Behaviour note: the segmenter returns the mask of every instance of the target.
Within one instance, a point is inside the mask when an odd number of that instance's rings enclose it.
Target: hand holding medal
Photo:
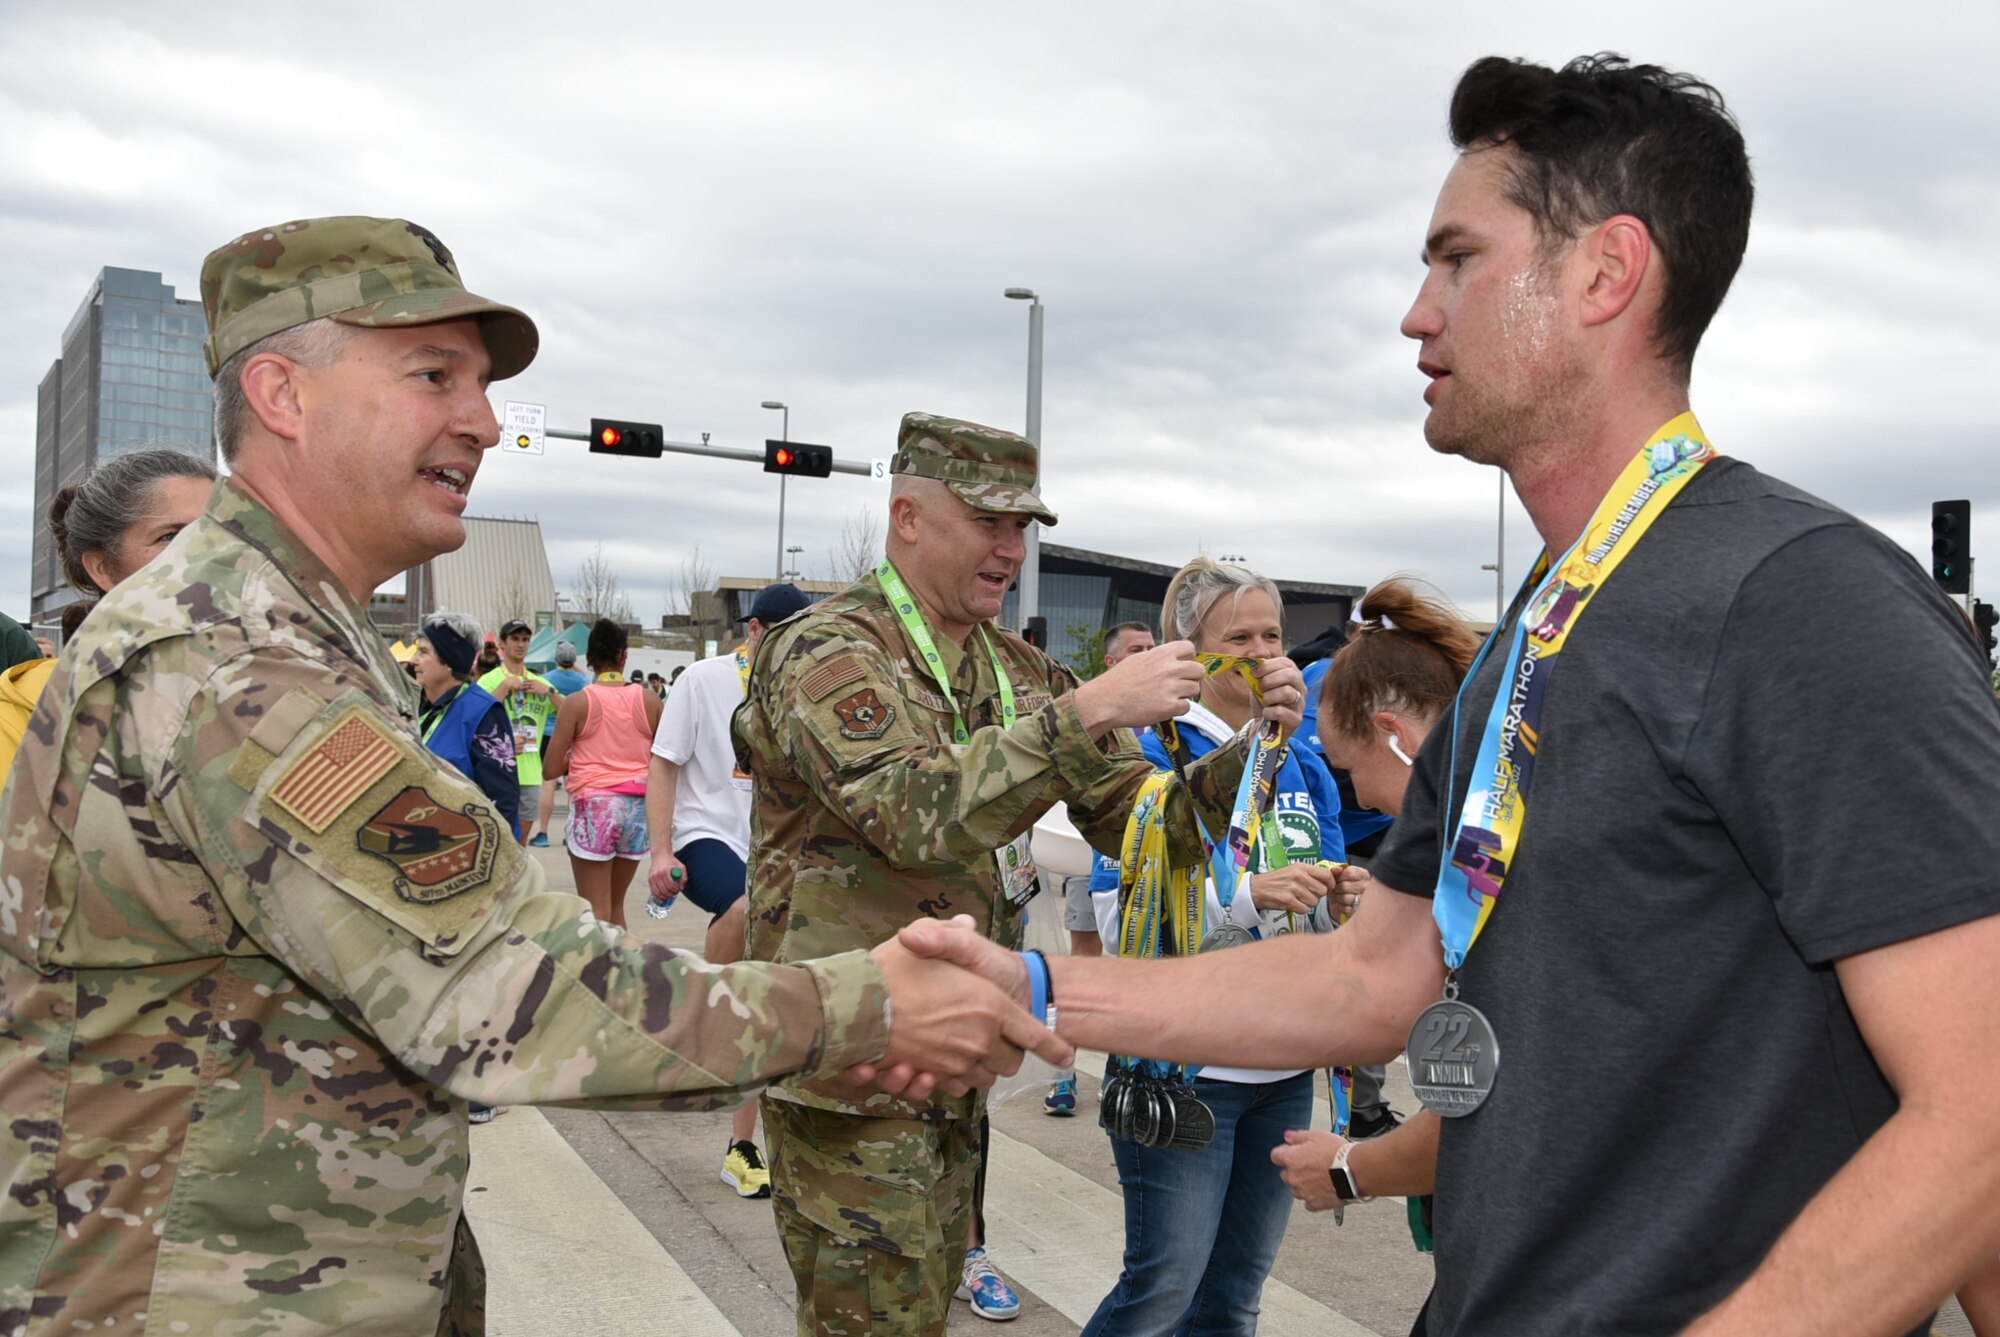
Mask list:
[[[1301,727],[1306,696],[1302,671],[1288,658],[1281,656],[1257,661],[1255,671],[1259,698],[1263,704],[1263,717],[1267,724],[1275,724],[1287,738]]]
[[[1114,727],[1138,728],[1184,715],[1200,691],[1205,674],[1189,641],[1172,641],[1123,658],[1117,665],[1076,689],[1076,706],[1087,731],[1097,738]]]

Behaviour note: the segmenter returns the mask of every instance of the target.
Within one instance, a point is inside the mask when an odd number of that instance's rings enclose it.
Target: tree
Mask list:
[[[622,624],[632,624],[635,620],[634,610],[608,560],[604,557],[601,544],[596,544],[592,553],[579,567],[572,595],[572,602],[580,621],[593,622],[600,618],[608,618]]]
[[[699,597],[713,591],[717,580],[715,568],[703,555],[700,547],[697,543],[684,556],[667,591],[667,598],[672,605],[665,611],[687,615],[692,621],[696,616]]]
[[[858,579],[874,570],[882,561],[883,543],[878,513],[874,507],[863,506],[852,520],[843,523],[839,541],[830,558],[833,580],[849,582]]]
[[[721,621],[721,601],[715,597],[717,577],[714,565],[703,556],[697,543],[683,558],[670,581],[665,595],[666,611],[669,615],[681,615],[686,618],[685,633],[690,642],[690,648],[699,654],[704,641],[714,640],[720,644],[726,639],[729,630]]]
[[[1078,647],[1068,656],[1067,663],[1083,679],[1088,680],[1106,672],[1105,652],[1108,635],[1103,629],[1093,630],[1086,624],[1070,624],[1066,630]]]
[[[510,575],[497,591],[492,611],[495,619],[493,627],[489,629],[495,631],[509,620],[517,618],[532,625],[537,611],[532,605],[533,601],[525,582],[517,572]]]

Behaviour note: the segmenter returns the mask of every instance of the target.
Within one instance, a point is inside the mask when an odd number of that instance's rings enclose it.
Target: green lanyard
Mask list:
[[[428,726],[424,728],[422,737],[427,746],[440,725],[453,700],[464,690],[464,683],[454,687],[452,694],[439,703],[432,714]]]
[[[878,580],[910,637],[917,646],[947,702],[951,704],[954,716],[954,741],[961,746],[970,741],[970,735],[958,706],[933,638],[915,601],[891,563],[886,559],[877,569]],[[980,634],[997,680],[1002,706],[1002,727],[1012,728],[1017,718],[1015,698],[1011,681],[982,623]]]

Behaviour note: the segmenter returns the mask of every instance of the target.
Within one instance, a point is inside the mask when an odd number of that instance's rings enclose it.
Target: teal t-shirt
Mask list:
[[[503,698],[515,744],[517,773],[522,787],[540,785],[543,779],[540,746],[545,729],[557,710],[560,697],[554,694],[544,695],[518,690]],[[498,698],[504,681],[512,675],[504,664],[477,679],[478,685]],[[548,679],[525,669],[519,676],[531,681],[546,683]]]

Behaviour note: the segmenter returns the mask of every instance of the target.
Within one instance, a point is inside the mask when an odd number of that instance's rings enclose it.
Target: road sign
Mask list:
[[[877,480],[885,480],[889,477],[890,459],[886,457],[873,457],[870,462],[870,478]]]
[[[544,405],[506,401],[501,424],[500,446],[505,453],[544,455],[545,439],[546,409]]]

